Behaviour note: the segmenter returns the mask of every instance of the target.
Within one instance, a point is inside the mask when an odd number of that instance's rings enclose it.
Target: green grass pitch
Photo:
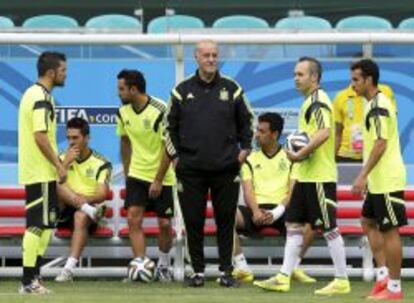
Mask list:
[[[332,297],[320,297],[313,295],[313,290],[326,284],[327,280],[320,281],[314,285],[307,285],[294,283],[290,292],[285,294],[264,291],[249,284],[244,284],[238,289],[226,289],[219,286],[213,281],[209,281],[204,288],[192,289],[183,287],[182,283],[171,283],[167,284],[155,283],[147,284],[139,283],[124,283],[113,280],[81,280],[66,284],[58,284],[47,280],[47,285],[54,293],[47,296],[20,295],[16,292],[19,285],[19,280],[2,280],[0,284],[0,302],[27,302],[34,303],[38,302],[51,303],[81,303],[85,302],[102,303],[120,303],[131,302],[154,303],[185,303],[190,302],[205,303],[224,303],[228,302],[243,303],[265,303],[269,302],[276,303],[280,302],[287,303],[316,302],[320,303],[371,302],[363,298],[370,289],[372,283],[366,283],[356,280],[352,281],[352,293],[348,295]],[[405,297],[404,302],[414,302],[414,281],[403,281],[403,286]]]

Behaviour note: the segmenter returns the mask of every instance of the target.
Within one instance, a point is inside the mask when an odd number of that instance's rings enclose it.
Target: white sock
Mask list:
[[[382,266],[384,267],[377,268],[376,273],[376,281],[381,281],[385,279],[388,275],[388,268],[386,266]]]
[[[78,262],[78,259],[74,257],[70,256],[67,260],[66,265],[65,263],[64,269],[66,269],[72,271],[76,266]]]
[[[302,259],[301,257],[298,257],[297,261],[295,265],[294,270],[298,269],[301,263]]]
[[[327,241],[331,256],[335,269],[335,277],[340,278],[347,278],[346,265],[346,259],[344,243],[343,239],[337,228],[325,233],[324,236]]]
[[[95,219],[96,208],[92,206],[87,203],[83,203],[80,209],[80,210],[87,214],[91,219]]]
[[[393,280],[389,279],[388,282],[387,287],[390,292],[394,292],[394,293],[402,291],[401,290],[401,280]]]
[[[165,253],[159,250],[158,252],[158,256],[159,256],[157,265],[158,267],[161,266],[166,267],[170,266],[170,255],[169,253]]]
[[[283,274],[290,276],[293,270],[297,263],[302,246],[303,242],[303,233],[301,229],[287,229],[287,236],[284,253],[283,264],[280,271]]]
[[[241,254],[234,256],[234,259],[235,267],[242,270],[247,271],[251,271],[249,267],[246,259],[243,253],[239,253]]]

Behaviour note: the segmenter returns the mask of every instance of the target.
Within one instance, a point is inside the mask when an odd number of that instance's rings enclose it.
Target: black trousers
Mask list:
[[[217,226],[217,237],[219,257],[219,271],[230,273],[233,269],[232,264],[232,258],[234,239],[235,217],[238,201],[240,183],[238,176],[238,172],[229,173],[182,171],[177,171],[178,184],[177,187],[180,204],[186,229],[189,253],[191,258],[191,263],[195,273],[203,273],[205,268],[204,257],[204,230],[208,191],[210,190],[214,212],[215,221]]]

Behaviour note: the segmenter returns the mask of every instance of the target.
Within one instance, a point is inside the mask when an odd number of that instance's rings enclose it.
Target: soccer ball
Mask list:
[[[155,263],[150,259],[147,257],[143,257],[145,258],[136,258],[130,261],[127,272],[129,280],[134,281],[139,281],[143,282],[148,283],[154,280]]]
[[[297,152],[302,148],[308,144],[310,140],[308,136],[305,132],[301,132],[297,131],[288,136],[286,140],[285,147],[288,150],[293,152]]]

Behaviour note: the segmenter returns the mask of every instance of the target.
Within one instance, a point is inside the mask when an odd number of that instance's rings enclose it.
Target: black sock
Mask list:
[[[30,285],[34,279],[36,271],[36,268],[34,267],[23,267],[23,271],[22,284],[25,286]]]
[[[43,262],[43,260],[42,256],[37,256],[37,258],[35,268],[35,274],[34,272],[35,277],[38,276],[40,276],[40,268]]]

